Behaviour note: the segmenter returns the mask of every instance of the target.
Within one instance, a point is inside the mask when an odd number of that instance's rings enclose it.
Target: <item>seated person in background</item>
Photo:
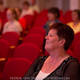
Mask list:
[[[18,20],[20,23],[24,31],[26,28],[26,20],[23,16],[22,18],[20,17],[22,12],[22,10],[18,8],[15,8],[16,14],[17,12]]]
[[[21,15],[21,17],[23,17],[27,15],[34,15],[34,13],[32,9],[30,9],[30,5],[26,0],[23,4],[23,9]]]
[[[17,12],[18,20],[20,18],[22,11],[23,10],[19,8],[15,8],[16,14]]]
[[[55,23],[57,24],[52,25],[50,30],[47,36],[46,37],[46,42],[45,49],[48,51],[49,55],[50,56],[44,56],[39,58],[33,63],[28,72],[27,72],[23,78],[23,80],[80,80],[79,77],[80,79],[80,64],[79,64],[77,59],[74,58],[66,53],[66,49],[67,51],[74,38],[74,33],[73,31],[68,25],[60,23]]]
[[[30,8],[34,11],[38,12],[39,14],[40,10],[39,7],[36,2],[36,0],[30,0],[31,6]]]
[[[68,23],[67,25],[69,25],[73,30],[75,34],[79,32],[80,32],[80,10],[73,10],[72,15],[72,19],[73,21]]]
[[[58,23],[61,22],[57,19],[60,17],[60,13],[58,8],[52,8],[48,10],[48,21],[44,27],[45,31],[46,29],[46,33],[47,35],[50,28],[50,26],[54,24],[54,23]]]
[[[17,21],[18,19],[15,9],[8,9],[7,14],[8,22],[4,25],[3,32],[1,33],[12,32],[17,32],[19,34],[23,31],[21,26],[19,22]]]

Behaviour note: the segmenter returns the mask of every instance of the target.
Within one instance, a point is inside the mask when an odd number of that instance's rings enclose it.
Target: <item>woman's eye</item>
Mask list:
[[[53,37],[53,35],[48,35],[51,37]]]

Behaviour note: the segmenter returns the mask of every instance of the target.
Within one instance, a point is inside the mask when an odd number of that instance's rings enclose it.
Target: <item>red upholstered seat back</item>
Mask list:
[[[12,45],[15,46],[18,44],[19,36],[16,32],[7,32],[2,35],[2,39],[8,40],[7,41],[10,43],[11,47]]]
[[[14,53],[13,57],[21,57],[26,58],[30,60],[32,63],[40,54],[40,48],[34,44],[32,43],[24,43],[22,44],[16,48],[15,52]]]
[[[29,35],[25,37],[23,42],[29,43],[27,42],[30,42],[35,44],[39,47],[42,48],[43,47],[43,43],[44,39],[43,36],[42,36],[39,34],[29,34]]]
[[[7,80],[14,79],[15,80],[15,78],[19,78],[18,79],[18,80],[20,80],[19,77],[20,78],[23,77],[28,70],[31,64],[30,61],[24,58],[14,58],[10,59],[6,62],[3,73],[3,80]]]
[[[46,31],[41,27],[36,26],[34,27],[30,30],[29,35],[30,33],[35,34],[33,33],[37,34],[40,34],[44,37],[46,33]]]
[[[0,39],[0,58],[7,58],[8,56],[9,48],[9,44],[6,40],[2,39]]]
[[[77,58],[77,60],[78,58],[80,62],[80,32],[76,34],[75,35],[72,45],[71,44],[70,48],[73,54],[71,55],[73,56]]]
[[[64,15],[65,23],[71,22],[72,20],[72,11],[71,10],[67,11]]]

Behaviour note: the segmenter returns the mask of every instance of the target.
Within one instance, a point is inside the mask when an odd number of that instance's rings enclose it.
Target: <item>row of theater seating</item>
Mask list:
[[[4,79],[9,80],[9,78],[13,78],[14,77],[15,79],[15,75],[17,77],[22,77],[25,73],[36,58],[41,55],[42,47],[43,47],[43,43],[45,36],[45,31],[42,27],[38,26],[34,26],[34,27],[30,29],[29,33],[23,38],[22,44],[18,45],[19,39],[19,35],[18,35],[14,32],[8,32],[2,35],[2,36],[0,41],[2,45],[0,47],[1,47],[0,49],[2,53],[2,57],[4,57],[8,59],[8,60],[4,62],[4,59],[2,59],[2,63],[6,63],[5,64],[4,68],[3,67],[3,65],[1,65],[1,67],[4,70],[1,70],[0,79],[4,80],[6,80]],[[12,57],[9,57],[9,53],[11,56]],[[13,50],[14,48],[14,52]]]
[[[60,10],[60,18],[59,19],[63,23],[67,23],[72,21],[72,10],[66,11],[64,14],[62,10]],[[48,20],[47,14],[48,14],[48,10],[44,10],[40,14],[37,19],[36,18],[35,25],[40,25],[41,26],[42,25],[43,27],[44,23],[46,23],[46,21]],[[43,21],[42,21],[43,18]],[[39,22],[41,22],[39,23]],[[41,24],[40,24],[41,23]],[[42,24],[43,24],[43,25]]]
[[[0,80],[21,80],[21,79],[28,70],[32,63],[27,59],[23,58],[15,58],[11,59],[8,59],[8,60],[5,65],[4,69],[2,73],[0,73]]]
[[[29,32],[23,39],[22,43],[26,43],[31,42],[35,43],[38,47],[39,45],[42,50],[43,43],[45,36],[45,30],[41,27],[33,27]],[[4,47],[0,47],[3,48],[7,47],[5,46],[3,46],[3,44],[6,43],[5,44],[10,46],[10,48],[14,49],[17,45],[18,47],[19,41],[19,35],[15,32],[8,32],[4,34],[3,34],[0,41],[2,45],[0,46],[2,46]],[[3,53],[2,54],[2,55],[6,53],[5,52]],[[4,49],[0,49],[1,50],[2,50]],[[7,41],[5,41],[5,40],[6,40]],[[1,51],[1,52],[2,52],[3,51]],[[6,50],[6,52],[7,52],[7,51]],[[1,57],[1,56],[0,55],[0,57]]]
[[[28,30],[33,26],[42,26],[43,27],[45,23],[46,23],[48,19],[47,14],[48,14],[48,10],[44,10],[39,13],[39,14],[35,11],[34,10],[34,15],[33,16],[31,15],[27,15],[22,18],[19,19],[19,21],[23,28],[24,33],[26,29]],[[60,10],[60,16],[59,20],[64,23],[68,23],[68,22],[72,21],[72,15],[71,17],[72,11],[70,10],[68,11],[64,14],[62,10]],[[2,19],[3,24],[6,23],[7,20],[4,20]],[[4,19],[6,19],[5,17]]]

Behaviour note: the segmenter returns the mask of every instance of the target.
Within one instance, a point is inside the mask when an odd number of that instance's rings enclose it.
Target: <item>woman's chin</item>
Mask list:
[[[45,49],[46,51],[48,47],[45,45]]]
[[[50,51],[50,48],[47,46],[45,46],[45,50],[48,51]]]

